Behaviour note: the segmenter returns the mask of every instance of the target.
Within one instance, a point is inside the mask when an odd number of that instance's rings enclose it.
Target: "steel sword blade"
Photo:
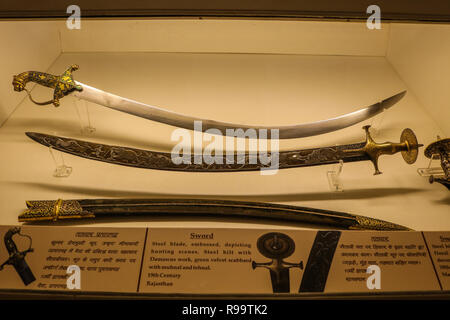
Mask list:
[[[267,138],[271,138],[272,130],[278,130],[278,139],[290,139],[308,137],[327,133],[348,127],[373,117],[394,105],[405,96],[406,90],[367,107],[337,117],[319,121],[294,125],[278,126],[260,126],[229,123],[189,116],[164,109],[125,98],[91,87],[76,81],[83,89],[82,91],[74,91],[72,96],[119,111],[143,118],[190,130],[194,130],[194,121],[201,121],[202,127],[202,132],[211,129],[217,129],[224,136],[235,136],[235,131],[239,129],[246,130],[253,129],[258,138],[263,138],[260,134],[260,129],[267,133]]]
[[[271,163],[262,163],[258,153],[251,153],[235,154],[232,160],[223,155],[219,159],[211,163],[204,163],[202,155],[190,154],[190,160],[177,165],[173,160],[171,153],[161,152],[118,146],[114,146],[32,132],[27,132],[26,135],[35,141],[47,147],[84,158],[120,165],[141,168],[174,171],[197,172],[228,172],[260,170],[264,168],[270,169]],[[378,167],[378,157],[383,154],[393,154],[401,151],[404,160],[409,164],[414,163],[417,157],[419,144],[412,130],[408,129],[403,130],[400,143],[387,142],[379,144],[373,141],[370,135],[369,126],[365,126],[366,136],[366,141],[360,143],[300,150],[286,151],[279,152],[277,169],[322,165],[336,163],[340,161],[349,162],[369,160],[373,162],[375,169],[375,174],[380,174]]]
[[[272,138],[272,129],[279,133],[273,138],[284,139],[292,139],[313,136],[331,132],[351,126],[374,116],[393,106],[404,97],[407,91],[403,91],[381,101],[353,112],[333,118],[307,123],[282,126],[257,126],[223,122],[195,117],[173,112],[162,108],[146,104],[112,94],[74,80],[72,72],[78,69],[78,65],[73,65],[60,76],[56,76],[46,73],[34,71],[27,71],[13,77],[14,91],[27,91],[32,102],[41,105],[52,104],[59,107],[59,100],[69,94],[81,99],[139,117],[177,127],[194,130],[195,126],[194,121],[201,121],[203,133],[209,129],[216,129],[224,136],[236,136],[236,130],[241,129],[245,131],[250,129],[255,130],[256,138]],[[35,82],[41,85],[55,89],[53,99],[45,102],[35,102],[25,87],[28,82]],[[268,135],[262,137],[260,130]]]

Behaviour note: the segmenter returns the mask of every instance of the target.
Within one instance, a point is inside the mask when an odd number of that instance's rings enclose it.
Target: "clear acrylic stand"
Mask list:
[[[429,163],[427,168],[421,168],[417,169],[418,174],[423,177],[438,176],[444,176],[445,174],[444,170],[442,169],[441,162],[441,156],[438,154],[433,154],[430,158]],[[438,160],[438,165],[434,167],[432,167],[432,162],[435,161],[436,164],[436,160]],[[440,136],[438,134],[437,137],[437,141],[441,140]]]
[[[51,155],[55,165],[55,169],[53,175],[55,177],[69,177],[72,172],[72,167],[65,165],[65,164],[62,152],[59,152],[55,150],[51,147],[49,147],[49,151]],[[60,159],[58,162],[58,158]]]
[[[73,101],[79,120],[81,133],[84,135],[92,135],[96,130],[96,128],[92,125],[89,110],[88,103],[84,100],[78,99],[74,99]],[[84,117],[84,122],[83,120]]]
[[[329,184],[330,190],[336,192],[340,192],[344,191],[342,182],[340,176],[342,172],[344,163],[342,159],[341,161],[340,159],[339,164],[336,165],[334,170],[328,171],[327,172],[327,176]]]
[[[427,168],[421,168],[417,169],[418,174],[423,177],[438,176],[445,175],[445,173],[440,165],[440,154],[435,154],[430,158],[429,163]],[[432,162],[435,161],[436,164],[436,159],[437,161],[438,159],[439,165],[437,166],[432,167]]]

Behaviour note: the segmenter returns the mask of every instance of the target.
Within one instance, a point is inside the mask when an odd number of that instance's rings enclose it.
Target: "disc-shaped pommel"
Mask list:
[[[443,152],[450,153],[450,138],[445,138],[447,139],[442,139],[432,143],[426,148],[424,153],[427,158],[431,158],[434,155],[439,155]]]
[[[273,232],[265,234],[258,239],[257,243],[257,247],[260,253],[264,256],[271,259],[283,259],[288,257],[292,255],[295,250],[295,244],[293,240],[288,236],[282,233]]]
[[[406,163],[411,164],[415,163],[417,159],[418,155],[418,148],[423,145],[419,145],[416,136],[412,130],[408,128],[407,128],[405,129],[404,129],[401,135],[400,140],[401,143],[406,143],[407,147],[407,150],[401,151],[402,156]]]

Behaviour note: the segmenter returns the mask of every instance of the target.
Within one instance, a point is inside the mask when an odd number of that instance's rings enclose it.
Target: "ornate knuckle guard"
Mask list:
[[[59,100],[70,93],[75,90],[82,91],[82,87],[74,81],[72,73],[78,69],[78,65],[72,65],[61,75],[57,76],[43,72],[33,71],[27,71],[14,76],[12,82],[14,90],[19,92],[24,90],[28,92],[25,85],[29,82],[34,82],[43,86],[54,89],[53,99],[45,102],[38,102],[34,100],[29,93],[28,94],[32,102],[39,105],[45,105],[52,104],[57,108],[60,104]]]

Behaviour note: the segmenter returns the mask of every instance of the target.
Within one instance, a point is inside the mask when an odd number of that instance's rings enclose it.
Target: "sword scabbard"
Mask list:
[[[266,203],[225,200],[196,199],[82,199],[78,200],[47,200],[27,201],[27,208],[19,217],[19,222],[32,222],[51,221],[93,218],[114,218],[138,216],[156,216],[167,215],[201,217],[215,217],[219,216],[266,219],[321,225],[326,225],[344,229],[377,230],[411,230],[406,227],[384,221],[371,218],[342,212],[305,207]]]

